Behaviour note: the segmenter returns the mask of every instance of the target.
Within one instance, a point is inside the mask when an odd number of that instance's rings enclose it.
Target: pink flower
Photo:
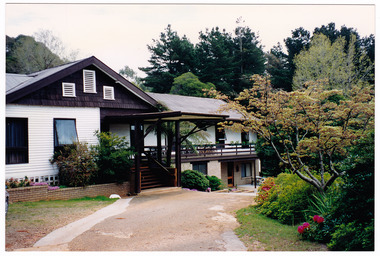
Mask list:
[[[324,222],[324,218],[320,216],[316,215],[313,217],[313,221],[318,223],[319,224]]]
[[[300,227],[299,225],[297,231],[301,234],[303,234],[305,230],[303,226],[301,225]]]
[[[302,226],[305,228],[303,229],[307,229],[310,228],[310,224],[308,222],[305,222],[305,224],[304,222]]]
[[[310,224],[307,222],[303,223],[302,225],[298,226],[298,227],[297,231],[301,234],[302,234],[306,231],[304,230],[308,230],[310,228]]]

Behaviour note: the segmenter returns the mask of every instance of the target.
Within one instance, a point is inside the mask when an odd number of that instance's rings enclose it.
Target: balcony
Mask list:
[[[254,143],[250,143],[248,144],[216,144],[194,145],[191,147],[181,146],[181,158],[182,162],[196,161],[207,160],[241,159],[248,158],[257,157]],[[153,147],[145,147],[145,151],[149,152],[153,156],[157,156],[157,147],[151,146]],[[168,147],[164,146],[163,145],[162,150],[162,155],[164,159]],[[175,156],[175,152],[173,148],[172,153],[172,160]]]

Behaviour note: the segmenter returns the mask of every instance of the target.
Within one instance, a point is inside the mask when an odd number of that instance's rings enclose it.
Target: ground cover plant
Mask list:
[[[110,199],[103,196],[92,198],[87,197],[79,199],[47,201],[31,202],[21,202],[9,204],[8,213],[6,217],[5,234],[6,250],[11,251],[17,249],[30,247],[41,238],[45,236],[52,231],[65,225],[89,215],[98,210],[114,202],[117,199]]]

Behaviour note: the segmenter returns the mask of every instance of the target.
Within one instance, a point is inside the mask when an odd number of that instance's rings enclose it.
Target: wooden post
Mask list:
[[[180,187],[181,185],[181,147],[180,128],[180,121],[178,120],[176,121],[175,122],[175,136],[176,140],[175,145],[175,161],[177,172],[177,186]]]
[[[160,118],[157,122],[157,159],[162,165],[162,153],[161,136],[161,120]]]
[[[253,165],[254,169],[254,179],[255,189],[257,186],[257,182],[256,175],[257,177],[256,170],[256,160],[255,160]]]
[[[136,150],[135,163],[135,192],[140,194],[141,190],[141,152],[141,147],[142,146],[138,145],[140,130],[140,122],[136,121],[134,123],[135,127],[134,136],[134,140],[136,144],[134,146]]]

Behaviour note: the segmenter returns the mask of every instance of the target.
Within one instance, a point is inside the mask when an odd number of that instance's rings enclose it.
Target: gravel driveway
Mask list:
[[[253,194],[249,195],[237,193],[212,193],[189,191],[176,189],[171,191],[150,193],[142,193],[131,200],[128,206],[112,216],[101,220],[70,240],[59,245],[39,247],[35,245],[34,250],[57,250],[80,251],[234,251],[247,250],[236,236],[232,230],[239,226],[234,216],[234,211],[253,204]]]

